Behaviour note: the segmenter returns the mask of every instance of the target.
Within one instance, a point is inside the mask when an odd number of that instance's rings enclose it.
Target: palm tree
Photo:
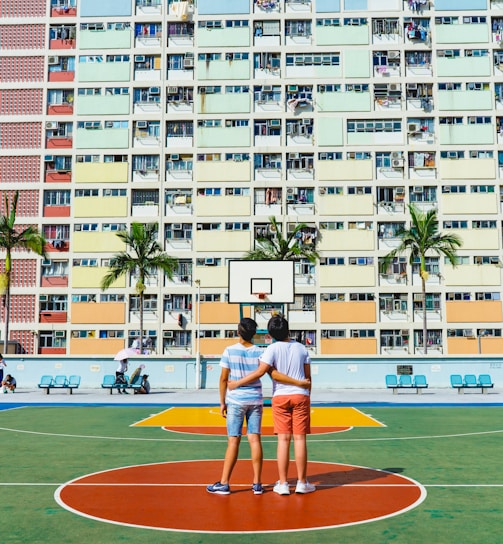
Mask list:
[[[117,235],[132,252],[125,251],[115,255],[109,262],[109,272],[102,278],[101,289],[106,290],[119,278],[129,273],[131,277],[136,274],[137,280],[135,287],[136,292],[139,296],[140,322],[140,349],[143,345],[143,324],[144,308],[143,308],[145,285],[147,279],[156,275],[160,269],[171,280],[178,264],[178,260],[167,255],[157,240],[157,224],[153,223],[145,225],[140,223],[132,223],[130,232],[126,231],[117,232]]]
[[[444,234],[439,232],[439,227],[437,211],[432,209],[424,213],[412,204],[408,205],[411,217],[411,225],[408,229],[404,227],[397,232],[397,237],[401,239],[400,245],[387,254],[381,261],[381,272],[385,273],[396,256],[405,253],[409,253],[409,262],[411,266],[419,260],[422,294],[423,316],[423,346],[424,354],[427,354],[427,319],[426,296],[426,284],[429,274],[426,269],[425,259],[428,252],[440,256],[444,255],[455,268],[457,264],[457,250],[462,244],[461,238],[454,234]]]
[[[45,258],[45,252],[44,247],[46,243],[45,237],[39,232],[35,226],[29,226],[22,230],[17,230],[15,226],[16,222],[17,205],[20,191],[16,191],[11,202],[6,191],[5,196],[5,215],[0,215],[0,250],[6,251],[5,262],[5,268],[1,278],[0,290],[4,296],[5,318],[5,327],[4,352],[8,353],[8,347],[10,316],[10,294],[12,270],[12,250],[21,249],[31,251]]]
[[[270,223],[269,230],[273,234],[270,238],[261,236],[255,240],[256,248],[246,253],[245,260],[269,260],[273,261],[282,260],[298,260],[305,259],[312,263],[319,259],[319,255],[315,248],[315,244],[307,244],[299,243],[299,234],[305,229],[310,228],[304,223],[296,224],[292,232],[288,233],[286,238],[282,235],[280,225],[275,217],[271,216],[269,219]]]

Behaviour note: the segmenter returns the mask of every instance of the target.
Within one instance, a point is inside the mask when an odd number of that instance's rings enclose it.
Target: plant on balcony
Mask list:
[[[102,280],[101,288],[104,292],[118,279],[126,274],[137,277],[135,288],[136,292],[139,296],[140,330],[139,345],[143,347],[144,295],[146,284],[146,280],[157,275],[158,271],[162,271],[171,280],[178,266],[178,260],[171,257],[162,251],[162,247],[157,240],[158,227],[156,223],[143,224],[139,223],[132,223],[130,231],[121,231],[115,234],[126,244],[126,251],[121,252],[112,257],[109,264],[109,270]]]
[[[297,261],[305,259],[314,264],[319,258],[319,254],[315,248],[315,243],[311,238],[309,243],[304,243],[303,239],[303,235],[309,228],[308,224],[302,223],[296,224],[294,229],[284,237],[280,225],[275,217],[271,216],[269,219],[270,223],[268,230],[272,235],[269,237],[258,236],[255,241],[255,249],[246,253],[244,258],[247,260],[269,260],[273,261],[286,260],[292,260]]]
[[[420,267],[423,319],[423,346],[424,354],[427,355],[427,319],[426,296],[426,284],[429,274],[426,268],[425,259],[427,255],[432,253],[439,256],[445,256],[454,267],[457,265],[457,249],[462,246],[462,240],[456,235],[451,233],[447,234],[439,232],[439,227],[437,210],[432,209],[424,213],[412,204],[408,205],[411,218],[411,224],[409,228],[402,227],[396,232],[396,237],[400,239],[400,244],[383,258],[381,262],[381,272],[385,273],[395,257],[401,254],[408,253],[408,260],[411,267],[415,261],[419,261]]]
[[[4,268],[4,272],[0,276],[0,292],[3,296],[3,303],[5,310],[5,325],[4,352],[8,353],[9,326],[10,324],[10,291],[12,275],[12,251],[21,249],[31,251],[45,258],[45,252],[44,247],[46,243],[45,237],[40,233],[36,227],[31,225],[23,229],[16,229],[16,221],[17,205],[20,191],[16,191],[11,201],[6,191],[4,197],[4,210],[0,218],[0,250],[6,252]]]

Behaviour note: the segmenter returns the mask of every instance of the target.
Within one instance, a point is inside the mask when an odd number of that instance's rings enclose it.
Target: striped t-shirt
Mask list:
[[[225,349],[220,362],[220,366],[230,370],[229,376],[229,380],[238,380],[246,376],[257,369],[259,365],[259,357],[263,354],[263,349],[253,345],[246,347],[242,343],[237,343]],[[243,405],[253,405],[262,404],[263,400],[261,382],[260,379],[232,391],[228,390],[226,397],[226,402]]]

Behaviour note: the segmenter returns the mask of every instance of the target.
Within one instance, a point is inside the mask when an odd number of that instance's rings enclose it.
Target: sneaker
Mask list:
[[[229,484],[222,484],[219,482],[215,482],[217,483],[207,486],[207,491],[210,493],[215,494],[226,495],[230,494],[230,488]]]
[[[125,390],[123,390],[122,393],[125,394],[130,394]]]
[[[297,481],[296,490],[295,488],[295,493],[301,494],[305,494],[314,492],[316,489],[315,485],[312,484],[307,481],[305,483],[300,481]]]
[[[261,483],[254,483],[252,486],[252,490],[255,495],[259,495],[263,494],[263,487]]]
[[[279,481],[277,481],[273,489],[274,492],[280,495],[289,495],[290,493],[289,486],[288,482],[282,483]]]

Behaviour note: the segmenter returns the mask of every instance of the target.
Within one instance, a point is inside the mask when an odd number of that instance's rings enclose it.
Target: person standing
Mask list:
[[[308,385],[300,386],[277,382],[273,372],[273,393],[272,406],[274,426],[274,432],[278,435],[277,454],[277,459],[279,478],[272,490],[280,495],[289,495],[290,491],[287,478],[290,459],[290,445],[293,436],[294,444],[294,453],[297,472],[297,481],[295,492],[301,494],[314,492],[317,488],[307,480],[307,462],[308,456],[306,435],[310,433],[310,409],[311,375],[309,354],[305,346],[289,338],[289,323],[283,316],[277,315],[271,318],[268,323],[268,332],[274,341],[264,352],[260,357],[260,362],[258,370],[235,382],[229,383],[229,388],[242,387],[252,381],[261,377],[267,372],[271,373],[273,368],[295,380],[308,380]]]
[[[125,387],[126,385],[125,373],[128,368],[128,358],[119,361],[119,364],[116,371],[116,379],[115,384],[119,384],[118,393],[121,394],[121,393],[128,394]],[[120,384],[124,384],[124,386],[121,392]]]
[[[4,358],[3,357],[3,356],[0,352],[0,384],[3,380],[4,370],[5,367],[6,369],[7,365]]]
[[[220,480],[214,484],[207,486],[207,491],[212,494],[229,495],[230,491],[229,481],[238,457],[239,449],[244,421],[246,420],[248,437],[251,451],[253,472],[252,492],[260,496],[263,492],[261,478],[263,455],[261,440],[261,426],[263,407],[262,385],[259,379],[249,380],[248,386],[236,388],[232,391],[228,390],[227,385],[230,378],[235,380],[248,375],[257,369],[263,349],[254,345],[252,341],[257,329],[257,324],[253,319],[244,318],[239,322],[237,333],[240,338],[239,342],[225,349],[220,362],[221,372],[219,385],[220,395],[220,414],[227,419],[228,444],[224,460],[224,464]],[[292,383],[300,383],[276,372],[274,377],[279,380],[286,380]]]

